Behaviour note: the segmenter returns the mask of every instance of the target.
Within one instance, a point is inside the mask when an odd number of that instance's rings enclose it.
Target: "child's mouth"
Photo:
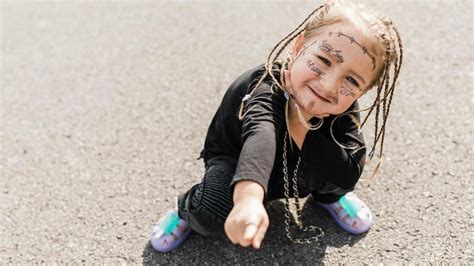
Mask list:
[[[314,95],[321,100],[325,102],[331,103],[330,102],[330,101],[322,96],[316,92],[316,90],[312,88],[312,87],[308,85],[309,88]]]

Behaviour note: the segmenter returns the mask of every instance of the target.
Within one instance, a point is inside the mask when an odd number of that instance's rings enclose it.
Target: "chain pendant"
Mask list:
[[[288,173],[287,150],[287,138],[289,138],[288,132],[286,132],[284,137],[283,152],[283,169],[285,204],[285,225],[286,235],[288,239],[294,243],[301,244],[307,244],[318,241],[324,236],[324,231],[320,228],[316,226],[311,226],[303,227],[301,216],[301,209],[299,201],[299,194],[297,186],[297,175],[299,167],[301,160],[301,154],[299,157],[293,173],[292,181],[293,185],[293,191],[296,210],[297,216],[295,220],[297,226],[301,231],[306,232],[318,232],[313,236],[308,238],[302,239],[295,239],[292,235],[290,229],[290,217],[292,214],[290,210],[289,179]]]

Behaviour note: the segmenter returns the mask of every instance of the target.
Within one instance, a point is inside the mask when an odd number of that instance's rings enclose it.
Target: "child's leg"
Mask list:
[[[236,160],[231,157],[225,156],[219,156],[208,160],[204,177],[201,183],[197,184],[183,194],[178,197],[178,209],[168,211],[163,215],[158,223],[153,229],[151,237],[151,243],[154,248],[161,252],[167,252],[175,249],[180,246],[192,230],[204,235],[215,234],[224,234],[224,223],[233,206],[233,198],[230,190],[230,186],[236,165]],[[169,234],[161,234],[161,225],[169,229],[169,226],[174,226]]]
[[[320,193],[316,191],[312,191],[311,194],[314,200],[315,200],[319,203],[327,203],[325,204],[337,202],[345,193],[344,194],[328,193]]]
[[[317,203],[328,211],[342,229],[354,234],[360,234],[368,231],[373,224],[373,216],[369,207],[352,192],[347,193],[344,195],[330,194],[332,193],[323,194],[316,192],[310,193]]]
[[[225,235],[224,228],[224,223],[233,206],[233,195],[231,194],[230,185],[234,174],[237,161],[233,158],[228,156],[217,156],[207,161],[206,170],[202,182],[194,186],[189,190],[179,196],[178,200],[179,216],[187,222],[193,230],[203,235],[216,234]]]

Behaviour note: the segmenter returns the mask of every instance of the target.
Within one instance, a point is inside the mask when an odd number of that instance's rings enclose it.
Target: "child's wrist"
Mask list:
[[[264,193],[264,188],[258,183],[254,181],[248,180],[243,180],[239,181],[235,184],[233,198],[234,204],[236,204],[242,201],[251,200],[256,200],[260,202],[260,203],[263,202],[265,191]]]

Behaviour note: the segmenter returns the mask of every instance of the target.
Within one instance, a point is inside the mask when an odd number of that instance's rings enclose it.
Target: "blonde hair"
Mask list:
[[[250,94],[268,77],[272,79],[276,86],[285,92],[283,71],[288,69],[289,56],[280,60],[284,50],[289,48],[289,44],[304,31],[304,38],[303,42],[315,35],[320,27],[337,23],[349,23],[362,33],[366,38],[363,43],[372,44],[368,48],[380,64],[375,71],[375,75],[366,90],[377,88],[375,99],[370,107],[364,109],[351,111],[340,114],[333,121],[345,115],[349,116],[359,128],[362,128],[375,108],[375,135],[372,149],[369,153],[369,158],[372,159],[377,145],[380,141],[379,157],[382,158],[385,131],[396,82],[398,78],[403,58],[403,47],[399,32],[392,20],[362,6],[347,0],[327,0],[326,3],[313,10],[293,31],[277,43],[268,56],[265,66],[265,71],[253,88]],[[360,112],[369,111],[360,124],[352,113]],[[340,146],[346,149],[358,150],[364,147],[349,147],[341,144],[334,138],[331,125],[331,135],[335,142]],[[275,65],[281,61],[280,80],[275,77]],[[239,108],[239,120],[244,118],[244,100]],[[380,114],[382,108],[382,124],[379,126]],[[374,173],[379,169],[380,161],[375,168]]]

